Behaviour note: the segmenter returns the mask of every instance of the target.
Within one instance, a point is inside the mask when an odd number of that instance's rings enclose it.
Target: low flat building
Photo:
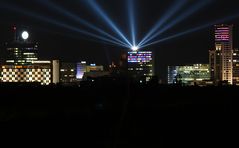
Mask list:
[[[210,80],[210,75],[209,64],[193,64],[193,65],[175,66],[168,66],[168,84],[172,84],[181,83],[187,85],[204,84],[210,84],[208,83]]]
[[[2,65],[1,68],[1,82],[16,83],[26,83],[37,82],[42,84],[40,85],[48,85],[52,83],[53,76],[52,73],[52,62],[50,61],[39,61],[30,65]]]

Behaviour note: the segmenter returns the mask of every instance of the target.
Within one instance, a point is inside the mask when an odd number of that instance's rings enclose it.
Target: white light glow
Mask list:
[[[137,46],[133,46],[131,49],[134,51],[137,51],[139,48]]]
[[[27,31],[23,31],[22,34],[22,38],[25,40],[29,38],[29,33]]]

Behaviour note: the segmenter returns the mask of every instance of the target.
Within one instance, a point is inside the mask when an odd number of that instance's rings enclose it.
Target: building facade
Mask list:
[[[209,58],[211,75],[211,79],[216,83],[220,82],[225,81],[229,84],[233,84],[233,25],[227,25],[221,24],[223,25],[215,25],[215,49],[209,51]]]
[[[40,61],[37,63],[35,63],[31,65],[2,65],[1,68],[1,82],[14,83],[29,83],[33,82],[35,83],[39,83],[42,85],[48,85],[52,83],[52,68],[51,61]]]
[[[84,78],[83,77],[85,73],[87,70],[86,71],[87,67],[86,69],[87,66],[86,61],[82,61],[78,63],[77,64],[77,70],[76,75],[76,79],[80,80]]]
[[[204,81],[208,81],[210,80],[210,76],[209,65],[207,64],[194,64],[194,65],[176,66],[168,66],[168,84],[175,84],[180,82],[181,83],[187,85],[201,84]]]
[[[52,82],[54,84],[58,84],[60,81],[60,61],[58,60],[53,60],[52,63],[52,77],[53,75]]]
[[[167,81],[168,79],[168,84],[176,84],[177,82],[176,81],[176,77],[178,74],[178,67],[180,66],[168,66],[168,73],[167,77],[168,75]]]
[[[234,49],[233,56],[233,85],[239,85],[239,50],[238,49]]]
[[[48,85],[52,83],[53,83],[53,79],[57,79],[57,75],[53,73],[53,69],[57,69],[56,68],[54,64],[54,61],[39,61],[38,58],[38,45],[37,43],[33,43],[28,40],[29,36],[28,32],[27,31],[23,31],[21,35],[21,39],[16,33],[16,28],[15,31],[15,37],[12,43],[6,43],[6,55],[4,64],[1,64],[0,69],[1,74],[1,78],[0,80],[1,82],[10,83],[38,83],[42,85]]]
[[[76,63],[67,63],[64,62],[60,63],[60,82],[63,83],[69,83],[76,82]]]
[[[133,78],[137,80],[139,79],[147,82],[147,81],[151,80],[151,79],[154,75],[154,60],[152,51],[131,51],[133,52],[128,52],[128,71],[129,75],[133,77]]]
[[[6,43],[7,56],[6,59],[6,64],[13,65],[28,65],[32,63],[32,61],[37,61],[38,59],[38,44],[36,43],[32,43],[24,41],[15,41],[11,43]]]
[[[90,64],[91,65],[87,65],[86,68],[86,72],[100,72],[104,71],[104,67],[102,65]]]

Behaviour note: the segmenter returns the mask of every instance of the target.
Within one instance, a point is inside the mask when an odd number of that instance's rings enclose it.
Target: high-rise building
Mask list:
[[[23,31],[22,33],[21,31],[21,37],[17,37],[13,42],[7,43],[6,44],[7,55],[6,60],[6,64],[13,65],[28,65],[32,63],[32,61],[37,61],[38,59],[38,44],[36,43],[31,42],[28,40],[29,36],[29,35],[27,31]]]
[[[238,49],[234,49],[233,54],[233,84],[235,85],[239,85],[239,50]]]
[[[210,80],[210,76],[209,65],[207,64],[192,64],[194,65],[176,66],[168,66],[168,84],[175,84],[179,82],[185,84],[185,85],[189,85],[200,84],[204,82],[202,81],[208,81]]]
[[[142,80],[147,82],[147,81],[151,80],[151,79],[154,75],[154,62],[153,55],[152,51],[130,51],[132,52],[128,52],[128,71],[129,75],[136,79],[137,80]]]
[[[223,81],[225,81],[232,85],[233,81],[233,35],[233,25],[227,25],[221,24],[223,25],[215,25],[215,49],[209,51],[209,55],[210,67],[212,81],[213,79],[215,83],[217,83]]]

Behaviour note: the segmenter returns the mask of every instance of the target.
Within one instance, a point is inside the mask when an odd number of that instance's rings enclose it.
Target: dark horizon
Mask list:
[[[113,45],[109,45],[101,42],[97,42],[97,39],[92,38],[43,21],[36,16],[27,16],[24,11],[33,12],[46,18],[53,18],[64,23],[68,23],[72,26],[84,29],[82,25],[75,22],[70,18],[59,12],[56,12],[48,7],[41,4],[36,0],[31,2],[27,1],[1,0],[0,4],[11,6],[7,8],[5,7],[0,9],[0,15],[2,18],[0,30],[2,34],[0,38],[1,50],[4,50],[4,43],[11,41],[13,37],[12,28],[15,25],[21,28],[28,30],[30,33],[31,40],[39,43],[39,49],[40,59],[59,59],[65,61],[78,61],[82,60],[107,66],[113,61],[118,61],[122,51],[127,51],[127,48]],[[151,50],[155,52],[156,72],[160,79],[166,81],[167,65],[178,65],[200,63],[208,63],[208,50],[214,48],[213,24],[210,25],[200,30],[154,45],[142,49]],[[199,10],[178,23],[163,34],[164,37],[170,36],[195,27],[213,22],[218,22],[215,20],[224,20],[217,23],[230,24],[234,24],[234,47],[238,48],[238,36],[239,20],[236,16],[229,20],[225,19],[226,18],[238,15],[237,5],[235,1],[230,1],[222,0],[218,1],[212,0],[209,4],[199,9]],[[173,5],[174,1],[166,1],[160,2],[152,0],[149,1],[141,0],[135,2],[137,37],[138,41],[142,39],[159,18]],[[107,2],[100,0],[97,1],[119,28],[124,32],[126,37],[130,38],[126,8],[126,1],[121,1]],[[99,17],[95,17],[94,13],[83,4],[85,0],[81,0],[78,4],[65,2],[51,1],[68,11],[90,22],[108,33],[117,37],[105,24]],[[187,9],[194,6],[194,2],[188,2],[185,7]],[[22,13],[16,12],[13,6],[19,7],[23,9]],[[177,14],[169,20],[169,22],[177,19]],[[197,0],[195,3],[202,2]],[[184,13],[183,9],[179,12]]]

